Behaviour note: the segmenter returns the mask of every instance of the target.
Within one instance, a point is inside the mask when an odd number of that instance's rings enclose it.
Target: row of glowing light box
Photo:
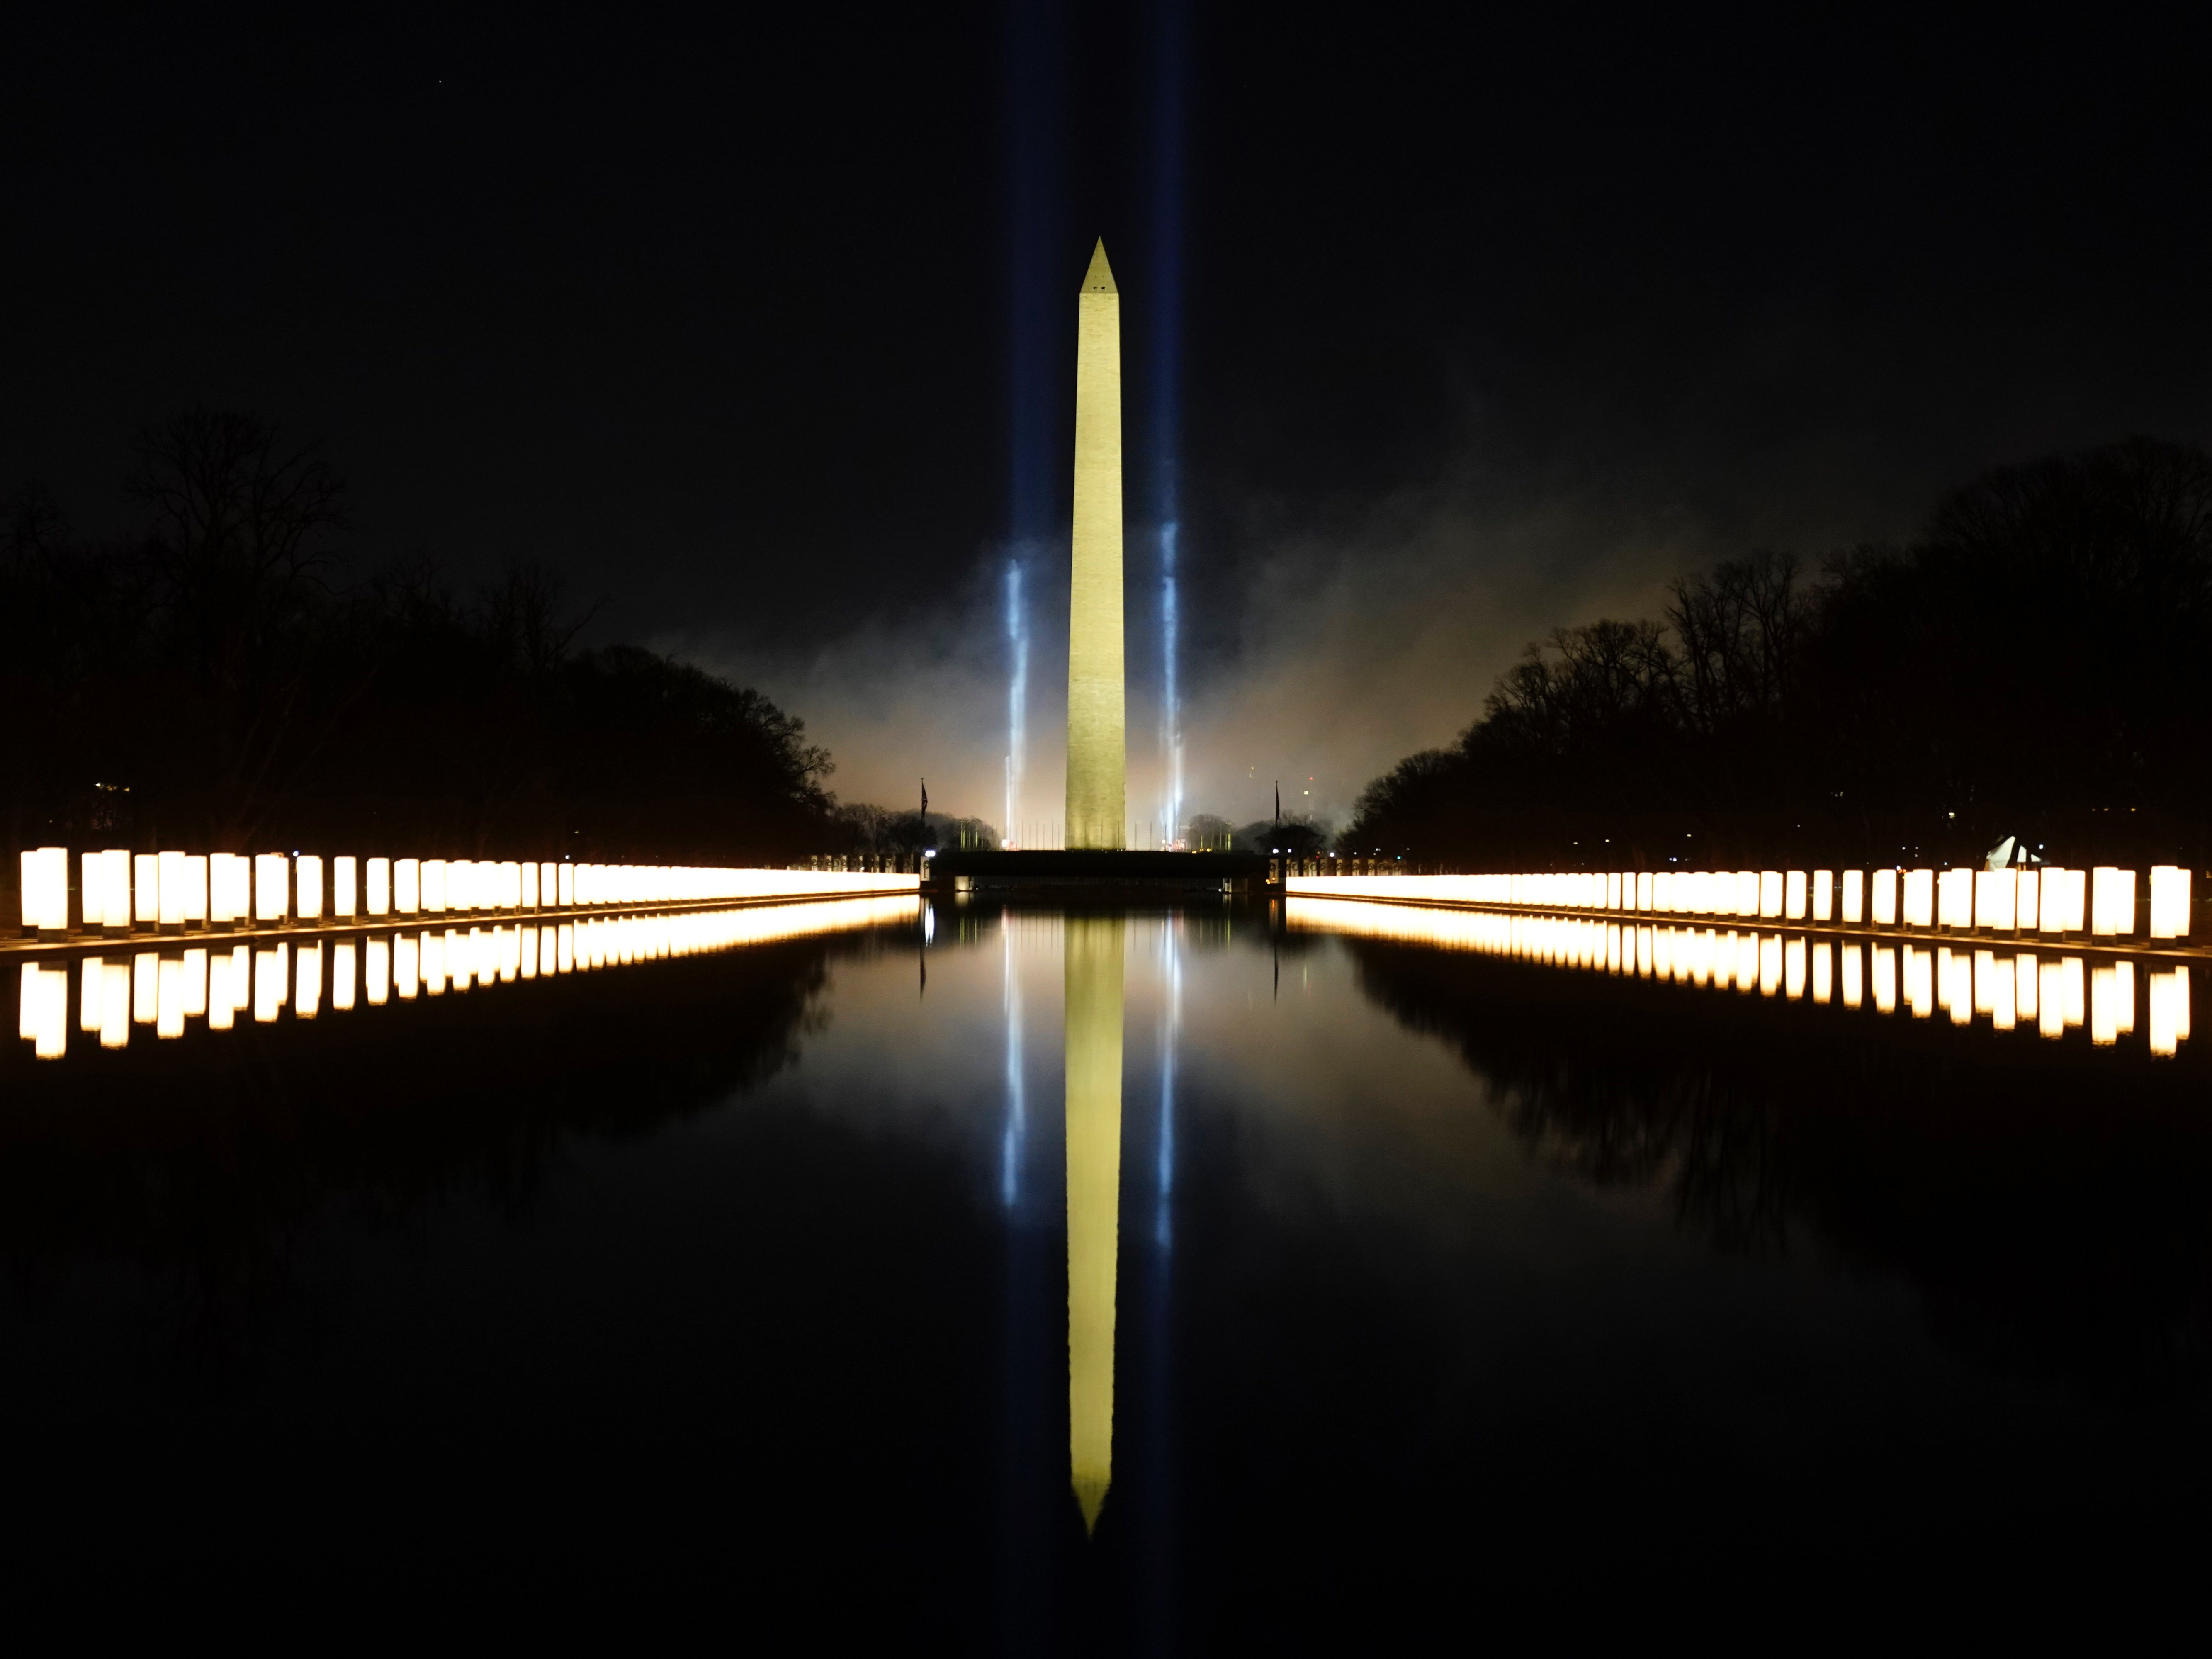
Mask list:
[[[339,1012],[485,986],[875,926],[912,918],[920,898],[912,896],[803,902],[765,907],[428,931],[319,943],[135,951],[126,957],[91,955],[77,961],[78,1030],[96,1036],[104,1049],[127,1047],[133,1025],[151,1028],[158,1038],[181,1037],[189,1021],[204,1018],[210,1030],[230,1030],[250,1008],[256,1023],[274,1023],[289,1003],[295,1018],[314,1019],[325,1008],[325,963],[329,1010]],[[21,969],[18,1032],[42,1059],[62,1059],[68,1050],[70,969],[29,963]]]
[[[2085,971],[2083,957],[2043,953],[1868,945],[1757,933],[1332,901],[1326,904],[1291,903],[1288,923],[1297,930],[1352,933],[1632,976],[1800,1000],[1858,1010],[1869,1001],[1876,1012],[1929,1018],[1940,1006],[1956,1026],[1984,1016],[1999,1031],[2031,1027],[2052,1040],[2087,1024],[2094,1045],[2111,1046],[2136,1030],[2137,964],[2124,959]],[[2190,1035],[2191,983],[2186,966],[2148,972],[2148,1037],[2153,1054],[2170,1058]]]
[[[1534,908],[1585,909],[1897,926],[2073,935],[2087,932],[2094,937],[2129,938],[2136,935],[2136,871],[2102,866],[2093,871],[2044,866],[2027,869],[1894,869],[1830,871],[1724,871],[1288,878],[1290,893]],[[2191,927],[2191,872],[2181,866],[2159,866],[2149,871],[2148,938],[2186,939]]]
[[[112,849],[80,854],[81,923],[87,928],[318,921],[348,922],[390,915],[800,897],[830,892],[915,890],[916,875],[637,865],[333,857],[318,855],[143,854]],[[45,847],[21,854],[22,925],[48,933],[64,932],[70,924],[69,851]]]

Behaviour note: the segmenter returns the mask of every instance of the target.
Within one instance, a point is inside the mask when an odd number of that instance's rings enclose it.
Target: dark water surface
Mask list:
[[[1798,1633],[1857,1615],[1917,1619],[1936,1597],[1981,1624],[2087,1606],[2108,1626],[2154,1612],[2202,1575],[2212,1376],[2212,1083],[2197,1044],[2154,1059],[2140,1028],[2114,1042],[1644,981],[1434,947],[1326,904],[1184,914],[878,908],[848,931],[350,1008],[100,1048],[70,1000],[67,1055],[0,1059],[0,1369],[15,1583],[96,1581],[102,1606],[266,1613],[306,1593],[355,1619],[471,1609],[514,1629],[609,1611],[631,1624],[709,1618],[723,1638],[870,1629],[910,1651],[1403,1650],[1540,1617],[1560,1636],[1602,1617],[1699,1639],[1786,1594]]]

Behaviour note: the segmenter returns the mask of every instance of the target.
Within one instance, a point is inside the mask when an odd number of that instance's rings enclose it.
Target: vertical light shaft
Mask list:
[[[1123,847],[1126,835],[1126,740],[1119,297],[1101,240],[1096,249],[1079,295],[1072,556],[1065,846],[1069,848],[1109,849]]]
[[[1124,921],[1121,917],[1069,917],[1064,921],[1065,1133],[1067,1233],[1070,1450],[1072,1483],[1088,1531],[1094,1527],[1111,1480],[1122,1050]]]
[[[1183,750],[1179,680],[1179,605],[1180,317],[1186,62],[1182,0],[1156,0],[1152,164],[1153,246],[1150,301],[1155,500],[1153,514],[1159,533],[1162,660],[1161,750],[1165,783],[1161,839],[1164,845],[1182,837],[1183,810]]]
[[[1002,845],[1011,848],[1019,838],[1017,827],[1025,760],[1026,678],[1029,637],[1023,595],[1022,566],[1018,557],[1008,561],[1006,589],[1006,617],[1009,655],[1008,755],[1006,759],[1006,803]]]

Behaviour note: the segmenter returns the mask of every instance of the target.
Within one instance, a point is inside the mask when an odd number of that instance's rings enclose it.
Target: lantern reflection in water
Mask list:
[[[80,964],[79,1029],[88,1034],[100,1030],[103,961],[98,956],[82,958]]]
[[[272,948],[256,951],[253,954],[253,1012],[256,1023],[274,1023],[286,1001],[288,992],[289,946],[280,944]]]
[[[448,969],[446,958],[446,942],[443,935],[426,931],[420,938],[420,975],[423,988],[430,996],[442,995],[446,988]]]
[[[140,952],[134,955],[131,963],[131,1016],[133,1024],[151,1024],[156,1021],[158,1009],[157,957],[153,952]]]
[[[157,968],[157,1014],[155,1026],[157,1039],[181,1038],[185,1027],[185,1005],[186,1000],[184,963],[181,957],[161,958]]]
[[[413,935],[395,935],[392,941],[394,986],[401,1000],[412,1000],[417,996],[420,984],[419,962],[420,950],[418,939]]]
[[[131,971],[129,964],[120,962],[105,962],[101,977],[100,1031],[103,1048],[123,1048],[129,1043],[131,1019]]]
[[[1307,899],[1293,893],[1286,906],[1287,924],[1295,931],[1344,932],[1511,957],[1543,964],[1802,1000],[1808,982],[1816,1005],[1839,998],[1846,1009],[1860,1009],[1867,998],[1865,951],[1871,949],[1871,997],[1875,1010],[1887,1016],[1905,1006],[1915,1018],[1931,1018],[1940,1006],[1954,1026],[1971,1026],[1978,1017],[2002,1032],[2029,1022],[2051,1036],[2082,1024],[2085,978],[2082,958],[2045,961],[2031,952],[1912,946],[1873,946],[1735,930],[1620,923],[1601,920]],[[629,936],[627,920],[582,923],[579,961],[586,966],[665,949],[651,935]],[[2125,1036],[2134,1028],[2133,963],[2108,968],[2112,988],[2106,991],[2114,1035]],[[2188,1038],[2184,1021],[2176,1042]]]
[[[296,971],[295,981],[295,1018],[313,1020],[319,1012],[322,978],[322,947],[319,944],[302,945],[296,952]]]
[[[32,963],[23,966],[20,981],[19,1036],[32,1042],[36,1059],[58,1060],[66,1056],[68,1037],[67,1019],[70,975],[65,969],[44,969]],[[64,900],[66,903],[66,863],[62,866]]]
[[[2151,1053],[2158,1057],[2172,1057],[2190,1035],[2190,981],[2188,968],[2179,966],[2169,971],[2153,971],[2148,976],[2148,1042]]]
[[[1915,1018],[1925,1018],[1932,1016],[1936,1002],[1935,960],[1932,953],[1908,945],[1904,947],[1902,962],[1903,1000]]]

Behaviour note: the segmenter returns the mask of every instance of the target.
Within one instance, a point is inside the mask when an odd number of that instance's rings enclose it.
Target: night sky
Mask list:
[[[517,555],[560,567],[577,602],[606,601],[586,639],[647,642],[769,690],[837,755],[842,796],[902,804],[927,772],[934,805],[999,819],[1006,738],[1005,570],[1024,556],[1035,623],[1027,813],[1057,817],[1075,287],[1102,234],[1124,293],[1133,814],[1158,799],[1158,518],[1172,487],[1179,507],[1191,810],[1262,817],[1271,788],[1340,817],[1364,782],[1409,750],[1449,740],[1523,641],[1559,623],[1655,611],[1668,577],[1761,546],[1806,554],[1911,532],[1936,492],[1986,466],[2142,432],[2201,443],[2212,426],[2212,58],[2179,9],[1767,9],[1697,20],[1673,8],[1383,9],[1206,5],[697,10],[668,15],[421,9],[19,9],[2,52],[0,484],[45,480],[88,533],[133,523],[119,487],[134,428],[196,403],[249,409],[326,445],[354,483],[353,564],[431,552],[464,584]]]

